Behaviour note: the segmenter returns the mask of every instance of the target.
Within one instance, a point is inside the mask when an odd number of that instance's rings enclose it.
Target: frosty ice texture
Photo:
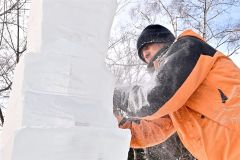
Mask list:
[[[0,140],[1,149],[0,156],[0,160],[81,160],[93,160],[97,159],[106,160],[118,160],[126,159],[129,145],[129,132],[117,129],[117,123],[112,113],[112,105],[113,79],[111,74],[106,70],[104,62],[105,54],[107,50],[109,33],[116,5],[116,0],[91,0],[87,1],[69,0],[33,0],[28,37],[28,51],[18,65],[15,74],[13,89],[9,102],[5,125]]]

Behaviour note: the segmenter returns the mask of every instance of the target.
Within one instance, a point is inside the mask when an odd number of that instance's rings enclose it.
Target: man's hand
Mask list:
[[[129,92],[125,90],[127,89],[121,88],[115,88],[113,98],[113,108],[114,114],[121,115],[124,113],[125,113],[125,114],[129,112],[128,107],[128,102]]]
[[[119,115],[120,115],[127,118],[138,117],[142,114],[148,114],[146,113],[141,113],[142,111],[144,112],[148,112],[146,106],[148,106],[147,96],[147,92],[142,86],[136,85],[135,86],[121,87],[116,88],[114,92],[113,101],[114,110],[114,114]]]

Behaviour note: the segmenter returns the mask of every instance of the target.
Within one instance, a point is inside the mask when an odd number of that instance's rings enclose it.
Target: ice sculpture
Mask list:
[[[16,69],[13,88],[10,98],[3,132],[0,138],[0,144],[1,148],[0,157],[1,160],[122,160],[127,159],[127,153],[129,145],[130,133],[117,128],[117,123],[112,113],[113,76],[105,68],[104,60],[108,44],[109,33],[115,11],[116,4],[116,0],[90,0],[86,1],[74,0],[34,0],[32,3],[29,25],[28,40],[28,51],[21,60]]]

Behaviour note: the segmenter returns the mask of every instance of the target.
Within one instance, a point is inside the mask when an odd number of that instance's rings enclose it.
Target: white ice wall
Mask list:
[[[108,44],[109,33],[116,6],[116,0],[90,0],[86,1],[72,0],[34,0],[32,3],[28,39],[28,51],[18,65],[15,74],[13,89],[10,97],[6,120],[0,140],[1,151],[0,159],[5,160],[100,160],[122,160],[127,159],[127,153],[129,145],[129,132],[117,129],[117,123],[112,113],[112,105],[113,77],[105,68],[104,60]]]

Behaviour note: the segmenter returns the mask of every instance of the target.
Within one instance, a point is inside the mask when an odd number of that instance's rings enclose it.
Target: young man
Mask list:
[[[131,145],[132,148],[143,148],[150,147],[163,142],[167,140],[176,131],[184,145],[198,160],[234,160],[239,159],[240,153],[240,70],[229,58],[206,43],[202,37],[190,30],[184,31],[176,40],[169,30],[160,25],[149,25],[143,31],[139,37],[137,44],[138,54],[141,59],[148,64],[148,67],[154,71],[154,83],[147,87],[135,86],[131,88],[125,89],[120,88],[115,90],[114,97],[114,112],[119,122],[119,127],[124,128],[129,128],[132,134]]]

